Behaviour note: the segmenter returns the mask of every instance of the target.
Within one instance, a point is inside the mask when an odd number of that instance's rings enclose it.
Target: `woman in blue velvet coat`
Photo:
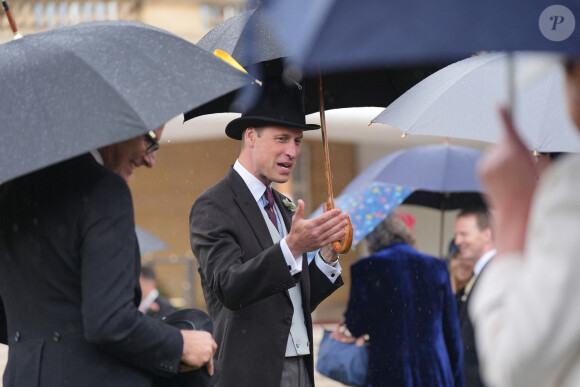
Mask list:
[[[370,335],[369,369],[366,380],[366,386],[395,386],[399,387],[422,386],[463,386],[462,362],[463,357],[459,324],[455,299],[450,286],[446,262],[419,252],[413,248],[414,236],[397,214],[392,213],[366,238],[372,255],[355,262],[351,267],[351,291],[345,318],[346,325],[353,336]]]

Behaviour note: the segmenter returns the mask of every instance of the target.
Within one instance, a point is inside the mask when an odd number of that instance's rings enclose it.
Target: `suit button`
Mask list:
[[[331,277],[335,277],[335,273],[333,273],[332,272]]]
[[[19,333],[18,330],[15,334],[14,340],[17,342],[19,342],[21,337],[20,331]]]
[[[287,324],[291,324],[292,320],[290,317],[286,317],[284,320],[285,323]]]
[[[54,332],[53,335],[53,341],[58,342],[60,341],[61,336],[59,332]]]

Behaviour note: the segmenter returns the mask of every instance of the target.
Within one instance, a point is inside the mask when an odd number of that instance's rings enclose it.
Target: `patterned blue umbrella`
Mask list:
[[[375,182],[370,182],[369,184],[351,192],[342,194],[335,198],[335,207],[340,208],[350,216],[353,227],[353,239],[352,246],[355,246],[379,224],[392,210],[403,202],[413,191],[413,189],[394,184]],[[322,205],[310,216],[314,217],[322,213]]]

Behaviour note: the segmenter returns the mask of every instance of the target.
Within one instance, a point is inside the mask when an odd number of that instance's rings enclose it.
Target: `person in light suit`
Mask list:
[[[338,255],[329,244],[344,237],[348,217],[337,208],[312,219],[303,219],[304,204],[301,199],[296,206],[276,190],[271,190],[271,184],[287,182],[298,159],[304,130],[320,129],[318,125],[306,125],[300,90],[294,85],[287,86],[279,79],[269,78],[264,81],[262,97],[254,107],[227,125],[226,135],[242,142],[239,157],[224,178],[197,198],[190,212],[190,237],[192,250],[196,258],[207,308],[215,324],[214,335],[219,346],[218,355],[222,372],[217,386],[230,387],[305,387],[314,385],[311,311],[342,284]],[[324,247],[310,264],[305,253]]]
[[[171,377],[181,371],[195,369],[207,365],[213,373],[213,356],[217,345],[208,332],[180,330],[140,313],[137,308],[141,298],[139,287],[140,256],[135,230],[132,197],[126,181],[138,166],[153,166],[150,154],[158,148],[158,141],[163,128],[141,136],[101,148],[3,183],[0,188],[0,297],[4,304],[9,355],[3,378],[3,387],[26,386],[150,386],[156,376]]]
[[[483,375],[489,386],[514,387],[557,386],[580,386],[580,282],[580,239],[577,234],[580,227],[580,155],[565,155],[547,169],[538,183],[535,166],[529,151],[520,139],[507,111],[501,111],[506,133],[505,137],[482,162],[480,170],[495,220],[497,255],[482,275],[470,306],[470,313],[473,319]],[[566,95],[573,123],[580,129],[580,60],[570,60],[566,67]]]

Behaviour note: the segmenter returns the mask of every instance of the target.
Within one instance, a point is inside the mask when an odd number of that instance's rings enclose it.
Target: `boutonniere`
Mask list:
[[[284,198],[283,201],[283,203],[290,211],[295,212],[297,209],[296,205],[289,199],[288,198]]]

